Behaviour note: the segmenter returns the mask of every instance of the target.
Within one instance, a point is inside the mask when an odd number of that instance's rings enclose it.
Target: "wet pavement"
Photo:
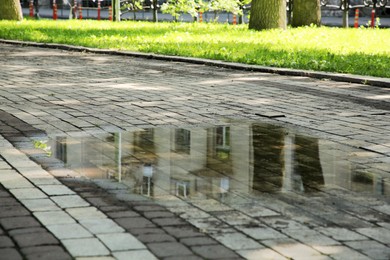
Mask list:
[[[390,210],[389,199],[390,181],[390,89],[357,84],[227,69],[193,64],[0,44],[0,259],[353,259],[390,259]]]

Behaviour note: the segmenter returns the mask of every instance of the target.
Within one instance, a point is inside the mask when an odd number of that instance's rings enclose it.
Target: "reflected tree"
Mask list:
[[[280,191],[283,184],[283,172],[284,168],[283,155],[284,138],[285,134],[283,128],[277,127],[271,127],[259,124],[252,125],[253,159],[253,189],[255,190],[267,192],[273,192]]]
[[[322,186],[324,185],[324,178],[320,160],[319,151],[318,139],[304,136],[297,135],[295,138],[296,149],[295,150],[295,172],[301,176],[302,182],[306,191],[314,189],[318,190]]]

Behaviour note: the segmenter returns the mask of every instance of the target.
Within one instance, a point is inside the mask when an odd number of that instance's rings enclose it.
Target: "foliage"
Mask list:
[[[210,10],[217,12],[223,11],[230,12],[234,14],[242,14],[242,11],[240,7],[241,1],[239,0],[215,0],[207,1],[203,2],[202,0],[169,0],[162,5],[161,9],[163,13],[168,13],[172,15],[177,21],[181,13],[187,13],[194,17],[198,16],[198,12],[204,12]],[[248,1],[244,0],[242,1]]]
[[[386,29],[351,28],[303,27],[286,30],[268,30],[260,31],[248,30],[245,25],[233,26],[227,24],[195,23],[169,23],[127,22],[115,23],[104,21],[75,20],[57,21],[44,21],[26,20],[21,22],[11,21],[0,21],[0,38],[50,43],[60,43],[99,48],[127,50],[143,52],[206,58],[268,66],[368,75],[386,77],[390,78],[390,49],[386,48],[390,39],[390,30]]]
[[[238,0],[212,0],[209,2],[208,9],[210,10],[219,11],[223,11],[230,12],[237,15],[238,14],[242,14],[242,10],[240,8],[240,1]]]
[[[36,149],[40,149],[45,151],[47,156],[50,157],[52,152],[51,153],[51,148],[52,147],[48,146],[47,142],[49,141],[45,140],[39,140],[37,141],[33,141],[34,145],[34,146]]]
[[[163,13],[167,13],[172,15],[175,19],[176,21],[179,17],[181,12],[182,13],[187,13],[191,15],[192,17],[196,17],[198,13],[199,10],[203,10],[205,6],[202,0],[169,0],[161,6],[161,9]]]

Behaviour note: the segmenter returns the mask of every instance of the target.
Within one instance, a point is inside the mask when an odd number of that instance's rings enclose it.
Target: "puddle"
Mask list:
[[[146,129],[134,132],[125,132],[77,137],[56,137],[49,141],[51,148],[51,155],[63,161],[67,167],[90,178],[99,179],[114,179],[128,186],[132,192],[152,197],[165,194],[172,194],[186,199],[209,198],[220,199],[233,194],[245,194],[251,196],[262,192],[271,193],[285,192],[314,193],[337,188],[378,195],[389,195],[390,184],[387,178],[364,164],[365,153],[359,153],[359,150],[332,142],[304,135],[282,127],[257,122],[255,123],[243,123],[217,127],[180,129],[166,128]]]

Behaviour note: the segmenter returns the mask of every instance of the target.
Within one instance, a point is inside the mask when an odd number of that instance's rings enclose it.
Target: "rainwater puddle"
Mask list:
[[[388,178],[365,163],[367,152],[324,140],[300,134],[293,130],[263,123],[249,122],[217,127],[179,129],[169,128],[154,128],[133,132],[125,132],[78,137],[56,137],[50,141],[52,155],[64,162],[67,167],[89,178],[98,179],[112,179],[127,185],[131,192],[151,197],[168,194],[187,199],[212,198],[220,200],[232,194],[251,196],[261,193],[293,192],[303,194],[308,193],[312,194],[336,188],[377,195],[389,195],[390,187]]]

